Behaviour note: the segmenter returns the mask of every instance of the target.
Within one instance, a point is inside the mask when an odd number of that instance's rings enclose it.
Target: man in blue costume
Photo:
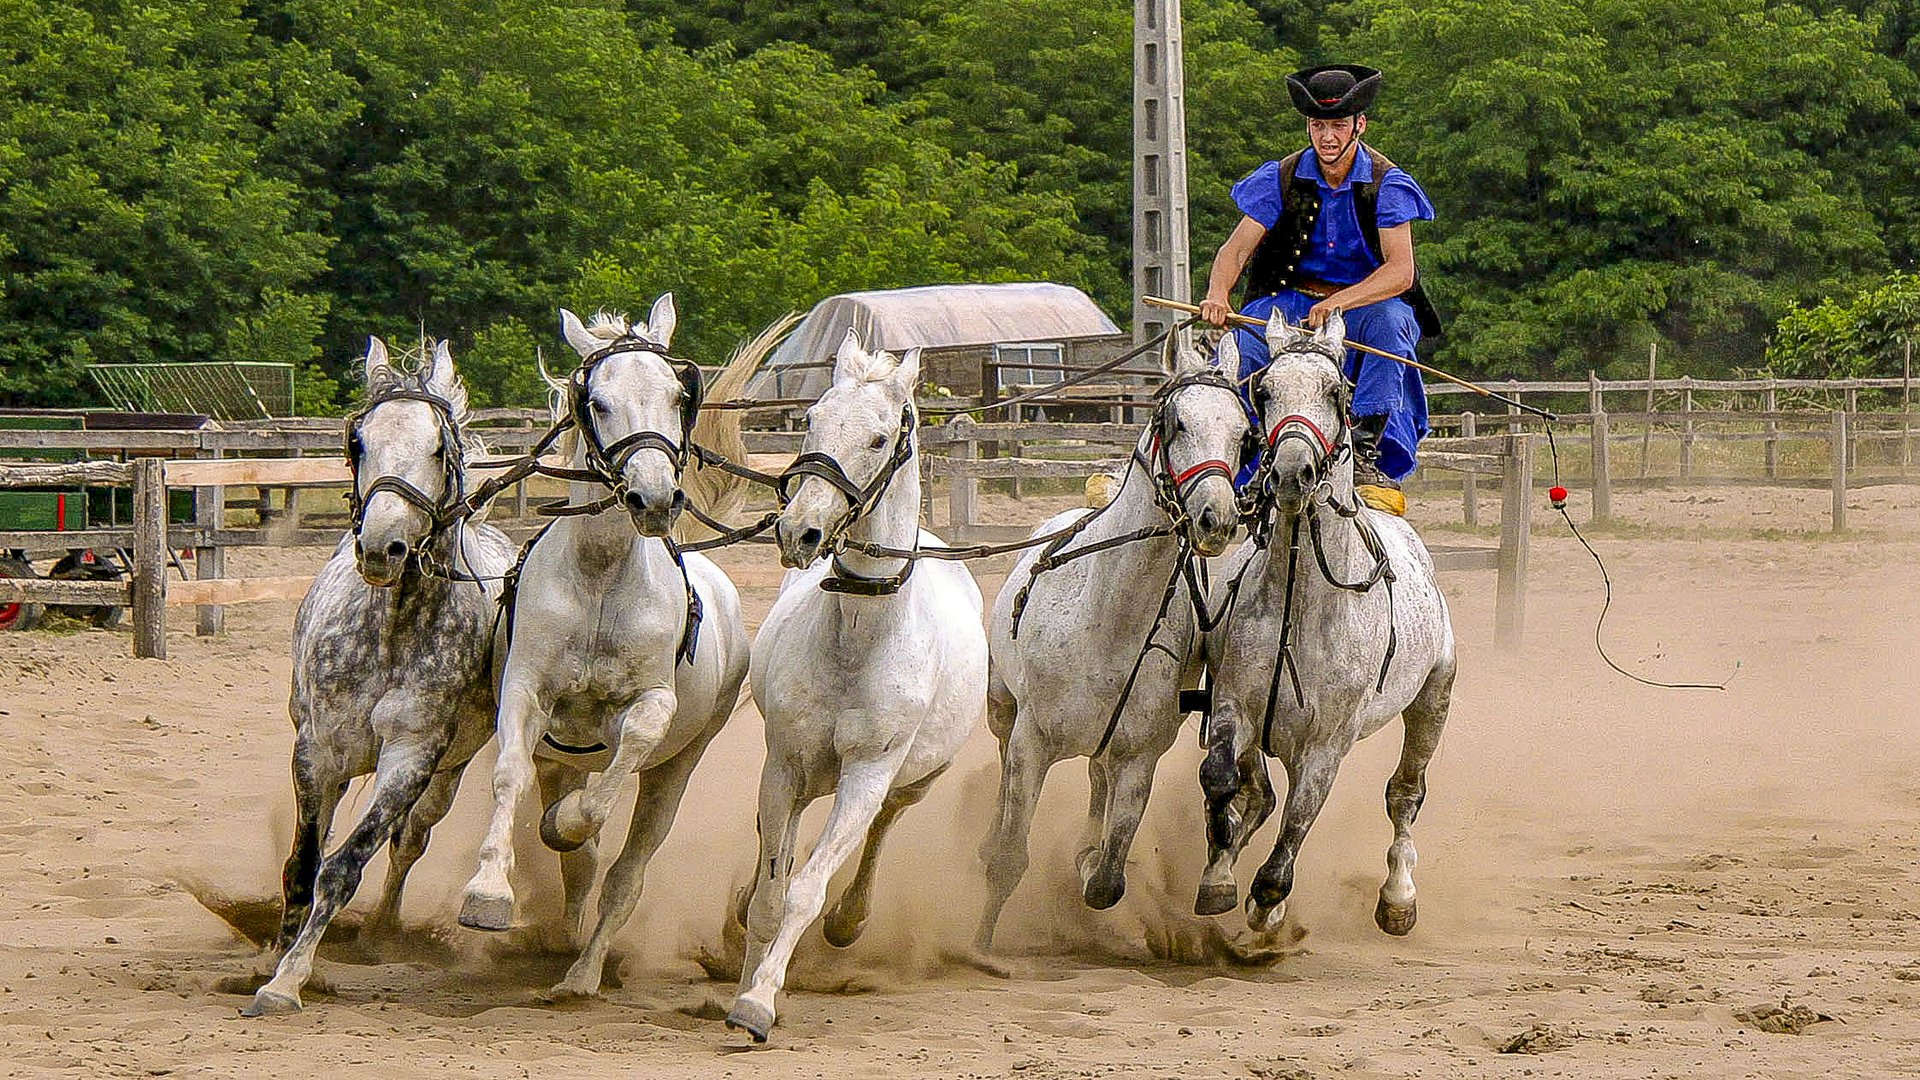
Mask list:
[[[1201,313],[1214,326],[1226,325],[1230,292],[1245,272],[1242,314],[1263,319],[1276,315],[1317,330],[1333,310],[1342,311],[1349,341],[1412,359],[1421,337],[1439,334],[1439,320],[1421,289],[1415,265],[1411,221],[1432,219],[1435,211],[1418,183],[1361,139],[1382,78],[1378,71],[1352,64],[1303,69],[1286,79],[1294,107],[1307,118],[1308,147],[1281,160],[1265,163],[1235,185],[1231,194],[1244,216],[1215,256]],[[1394,490],[1389,502],[1401,505],[1397,482],[1415,469],[1418,443],[1429,432],[1425,390],[1418,370],[1387,359],[1349,350],[1345,373],[1353,387],[1355,485]],[[1257,330],[1237,329],[1243,377],[1269,364],[1266,342]]]

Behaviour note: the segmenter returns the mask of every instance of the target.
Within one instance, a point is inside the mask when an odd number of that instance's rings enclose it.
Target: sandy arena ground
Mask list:
[[[723,911],[753,859],[752,797],[761,758],[760,722],[749,701],[707,756],[625,935],[624,980],[597,1001],[555,1009],[537,999],[567,964],[523,935],[492,939],[454,927],[459,890],[474,862],[491,758],[483,755],[412,882],[407,940],[374,956],[341,928],[301,1016],[241,1020],[259,956],[239,932],[273,918],[291,820],[286,706],[291,604],[231,608],[226,637],[193,638],[190,609],[176,609],[169,661],[134,661],[125,633],[15,634],[0,638],[0,1076],[280,1076],[1095,1077],[1879,1077],[1920,1073],[1920,652],[1920,487],[1856,491],[1851,535],[1824,537],[1825,492],[1737,490],[1621,492],[1620,514],[1661,528],[1600,533],[1617,589],[1607,639],[1622,662],[1652,677],[1717,680],[1740,668],[1726,692],[1649,690],[1607,671],[1591,645],[1600,593],[1596,570],[1553,517],[1540,519],[1524,648],[1493,647],[1491,572],[1446,576],[1462,650],[1460,684],[1417,831],[1421,924],[1409,939],[1388,939],[1370,921],[1390,834],[1380,796],[1400,742],[1396,725],[1356,749],[1304,850],[1291,911],[1304,937],[1268,967],[1229,962],[1239,916],[1206,925],[1189,914],[1203,848],[1191,737],[1165,759],[1121,906],[1101,914],[1080,906],[1069,858],[1084,809],[1085,771],[1071,762],[1053,773],[1036,832],[1034,867],[1002,922],[1007,978],[956,961],[977,914],[977,848],[997,781],[986,730],[890,843],[868,936],[841,954],[810,933],[771,1046],[751,1051],[718,1021],[732,986],[708,979],[695,957],[721,951]],[[757,623],[778,580],[763,548],[724,556]],[[535,839],[522,863],[533,917],[549,908],[557,874]],[[272,552],[237,572],[296,572],[316,566],[320,552]],[[1803,1033],[1770,1032],[1748,1010],[1784,1007]],[[1438,494],[1415,510],[1432,525],[1459,514]],[[1038,520],[1044,506],[989,500],[1013,520]],[[1243,886],[1271,844],[1271,824],[1241,865]],[[375,862],[359,903],[369,904],[385,863]],[[1434,544],[1484,541],[1434,527]],[[1005,565],[982,567],[982,587],[996,589]]]

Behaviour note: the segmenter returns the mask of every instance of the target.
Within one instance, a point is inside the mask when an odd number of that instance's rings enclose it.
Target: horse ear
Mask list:
[[[1332,312],[1316,334],[1316,340],[1329,344],[1337,348],[1345,347],[1346,329],[1342,312],[1337,309]]]
[[[592,353],[599,347],[599,342],[587,329],[579,317],[568,309],[562,308],[560,313],[563,338],[583,357]]]
[[[1282,311],[1276,308],[1269,315],[1266,327],[1266,338],[1270,355],[1276,356],[1292,347],[1305,332],[1293,326]]]
[[[905,400],[911,400],[920,380],[922,349],[916,346],[907,350],[898,362],[889,377],[890,387]]]
[[[650,310],[647,321],[648,333],[654,343],[664,348],[670,347],[672,337],[677,325],[677,310],[672,292],[668,291],[658,298]]]
[[[370,336],[367,352],[365,359],[364,374],[365,381],[370,387],[376,378],[390,370],[389,353],[384,341],[377,336]]]
[[[455,380],[455,370],[448,340],[442,339],[436,343],[430,354],[426,370],[423,374],[423,383],[428,390],[444,398],[451,393]]]
[[[863,381],[871,359],[862,347],[857,330],[850,327],[844,339],[836,351],[833,378],[834,384]]]
[[[1229,329],[1220,339],[1213,360],[1213,366],[1226,372],[1231,376],[1237,376],[1241,366],[1241,355],[1236,332]]]

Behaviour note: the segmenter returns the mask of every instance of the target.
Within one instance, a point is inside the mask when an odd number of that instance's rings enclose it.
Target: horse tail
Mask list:
[[[773,321],[752,338],[738,345],[704,395],[708,402],[736,401],[765,358],[802,318],[799,312],[790,312]],[[690,504],[716,520],[727,521],[745,506],[747,481],[721,469],[707,466],[691,459],[681,485]],[[688,439],[736,463],[746,463],[747,450],[741,429],[742,409],[701,409]],[[713,536],[713,531],[689,515],[683,515],[675,527],[675,539],[683,542]]]

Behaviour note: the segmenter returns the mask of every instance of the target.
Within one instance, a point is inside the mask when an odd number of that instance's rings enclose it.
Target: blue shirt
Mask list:
[[[1361,147],[1345,181],[1337,188],[1328,185],[1322,175],[1316,154],[1310,149],[1301,155],[1294,175],[1318,182],[1323,206],[1315,224],[1310,245],[1299,268],[1302,275],[1338,285],[1351,285],[1364,279],[1380,266],[1363,237],[1354,205],[1353,185],[1373,180],[1372,158]],[[1433,220],[1435,211],[1423,190],[1404,170],[1394,167],[1380,181],[1377,203],[1377,226],[1382,231],[1415,220]],[[1271,229],[1281,217],[1283,194],[1279,161],[1268,161],[1233,186],[1232,197],[1241,211]]]

